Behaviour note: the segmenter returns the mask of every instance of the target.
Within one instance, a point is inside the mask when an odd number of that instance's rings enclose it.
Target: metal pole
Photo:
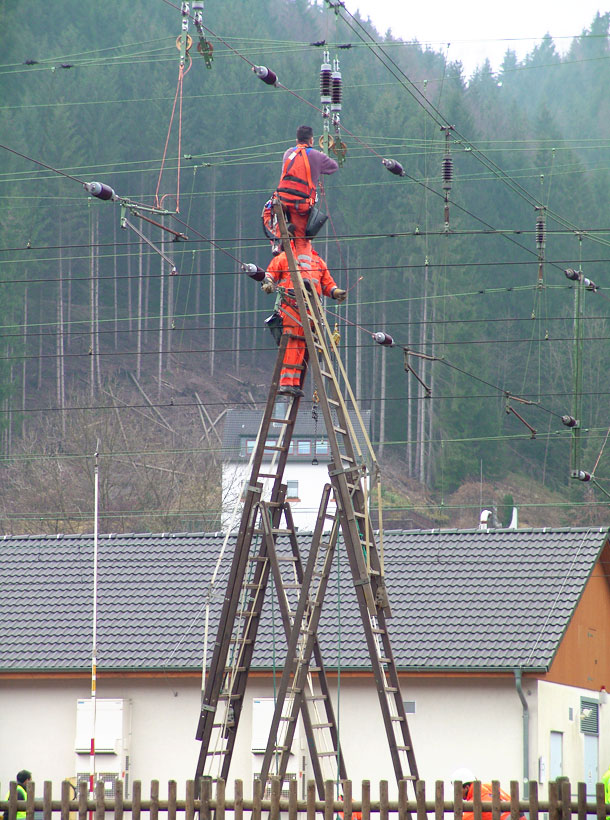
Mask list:
[[[94,527],[93,550],[93,600],[92,623],[92,644],[91,677],[92,728],[90,747],[90,766],[89,791],[93,798],[95,775],[95,740],[96,718],[96,687],[97,623],[97,600],[98,578],[98,530],[99,496],[99,472],[98,468],[99,446],[99,438],[97,444],[97,450],[94,454]],[[91,811],[89,817],[93,817]]]

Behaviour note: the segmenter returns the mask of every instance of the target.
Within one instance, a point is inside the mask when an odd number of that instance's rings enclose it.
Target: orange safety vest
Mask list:
[[[315,202],[316,188],[312,183],[310,166],[307,154],[307,146],[298,144],[293,151],[289,154],[284,163],[280,180],[277,190],[278,198],[284,206],[293,207],[298,211],[309,210]]]

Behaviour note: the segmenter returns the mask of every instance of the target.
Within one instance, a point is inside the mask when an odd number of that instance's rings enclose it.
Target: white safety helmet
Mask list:
[[[453,772],[451,776],[451,782],[459,781],[463,784],[472,783],[477,779],[474,773],[469,769],[465,767],[460,767]]]

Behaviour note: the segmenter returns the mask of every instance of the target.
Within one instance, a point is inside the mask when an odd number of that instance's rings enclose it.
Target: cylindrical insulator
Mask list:
[[[84,188],[90,195],[103,200],[116,200],[118,198],[114,190],[106,184],[95,181],[93,182],[84,184]]]
[[[267,66],[254,66],[252,70],[263,82],[269,85],[277,86],[279,81],[277,75],[271,70],[266,67]]]
[[[192,8],[193,12],[198,11],[203,11],[204,7],[204,0],[193,0],[192,4]]]
[[[250,277],[256,281],[262,281],[265,277],[265,271],[260,267],[253,263],[243,263],[241,266],[241,271],[247,273]]]
[[[331,84],[332,68],[328,60],[327,54],[325,52],[325,61],[322,63],[320,71],[320,99],[322,104],[329,104],[331,101]]]
[[[579,281],[580,277],[580,276],[579,272],[578,272],[573,269],[569,268],[564,270],[564,272],[567,278],[573,281]]]
[[[405,176],[405,172],[401,164],[397,161],[393,159],[386,159],[382,159],[382,164],[393,174],[400,176]]]
[[[545,244],[546,236],[546,230],[545,219],[543,215],[538,215],[536,222],[536,243],[538,248],[543,248]]]
[[[451,156],[447,156],[443,158],[442,165],[442,172],[443,188],[447,190],[451,189],[452,180],[453,176],[453,160]]]
[[[573,416],[567,415],[563,415],[561,418],[563,424],[566,426],[571,428],[576,426],[577,425],[577,421],[576,420]]]
[[[341,111],[342,89],[342,79],[340,71],[333,71],[331,79],[331,110],[336,111]]]
[[[386,346],[394,346],[394,341],[393,337],[388,334],[380,331],[373,334],[374,341],[381,345]]]
[[[579,480],[585,482],[587,482],[591,480],[591,474],[585,471],[581,470],[580,470],[576,473],[575,477]]]
[[[595,291],[599,288],[598,287],[594,282],[586,277],[583,277],[584,285],[586,289],[591,291]]]

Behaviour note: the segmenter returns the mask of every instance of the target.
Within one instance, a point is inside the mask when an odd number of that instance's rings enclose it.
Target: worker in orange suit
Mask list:
[[[282,320],[284,334],[291,334],[297,337],[288,339],[280,380],[279,393],[284,395],[303,396],[302,385],[305,373],[304,369],[306,348],[303,329],[300,319],[297,303],[294,297],[293,286],[286,253],[284,252],[273,258],[261,283],[262,290],[266,293],[271,293],[276,289],[280,291],[281,299],[279,310]],[[324,261],[313,248],[310,241],[301,240],[300,249],[296,258],[300,272],[306,286],[308,280],[318,294],[327,296],[341,302],[346,299],[346,291],[337,286]],[[294,252],[295,244],[293,240],[291,244]]]
[[[474,783],[477,779],[473,772],[466,768],[460,768],[453,773],[451,778],[453,782],[460,781],[462,785],[462,792],[464,801],[472,801],[474,798]],[[481,783],[481,802],[492,802],[492,785],[488,783]],[[462,816],[463,820],[474,820],[474,812],[469,811],[465,811]],[[502,802],[510,802],[510,797],[507,793],[500,789],[500,796]],[[481,820],[492,820],[492,811],[481,813]],[[501,820],[509,820],[511,814],[509,810],[501,814]],[[519,820],[526,820],[522,816]]]
[[[283,156],[281,177],[276,190],[276,195],[283,208],[287,223],[288,233],[295,238],[295,245],[298,252],[307,252],[308,239],[316,235],[326,219],[315,206],[317,195],[317,186],[320,175],[334,174],[338,169],[338,163],[324,153],[313,148],[314,140],[312,127],[305,125],[297,127],[296,138],[296,145],[285,152]],[[280,250],[279,232],[277,226],[273,227],[273,201],[269,200],[263,209],[262,219],[265,232],[274,244],[274,253]]]

